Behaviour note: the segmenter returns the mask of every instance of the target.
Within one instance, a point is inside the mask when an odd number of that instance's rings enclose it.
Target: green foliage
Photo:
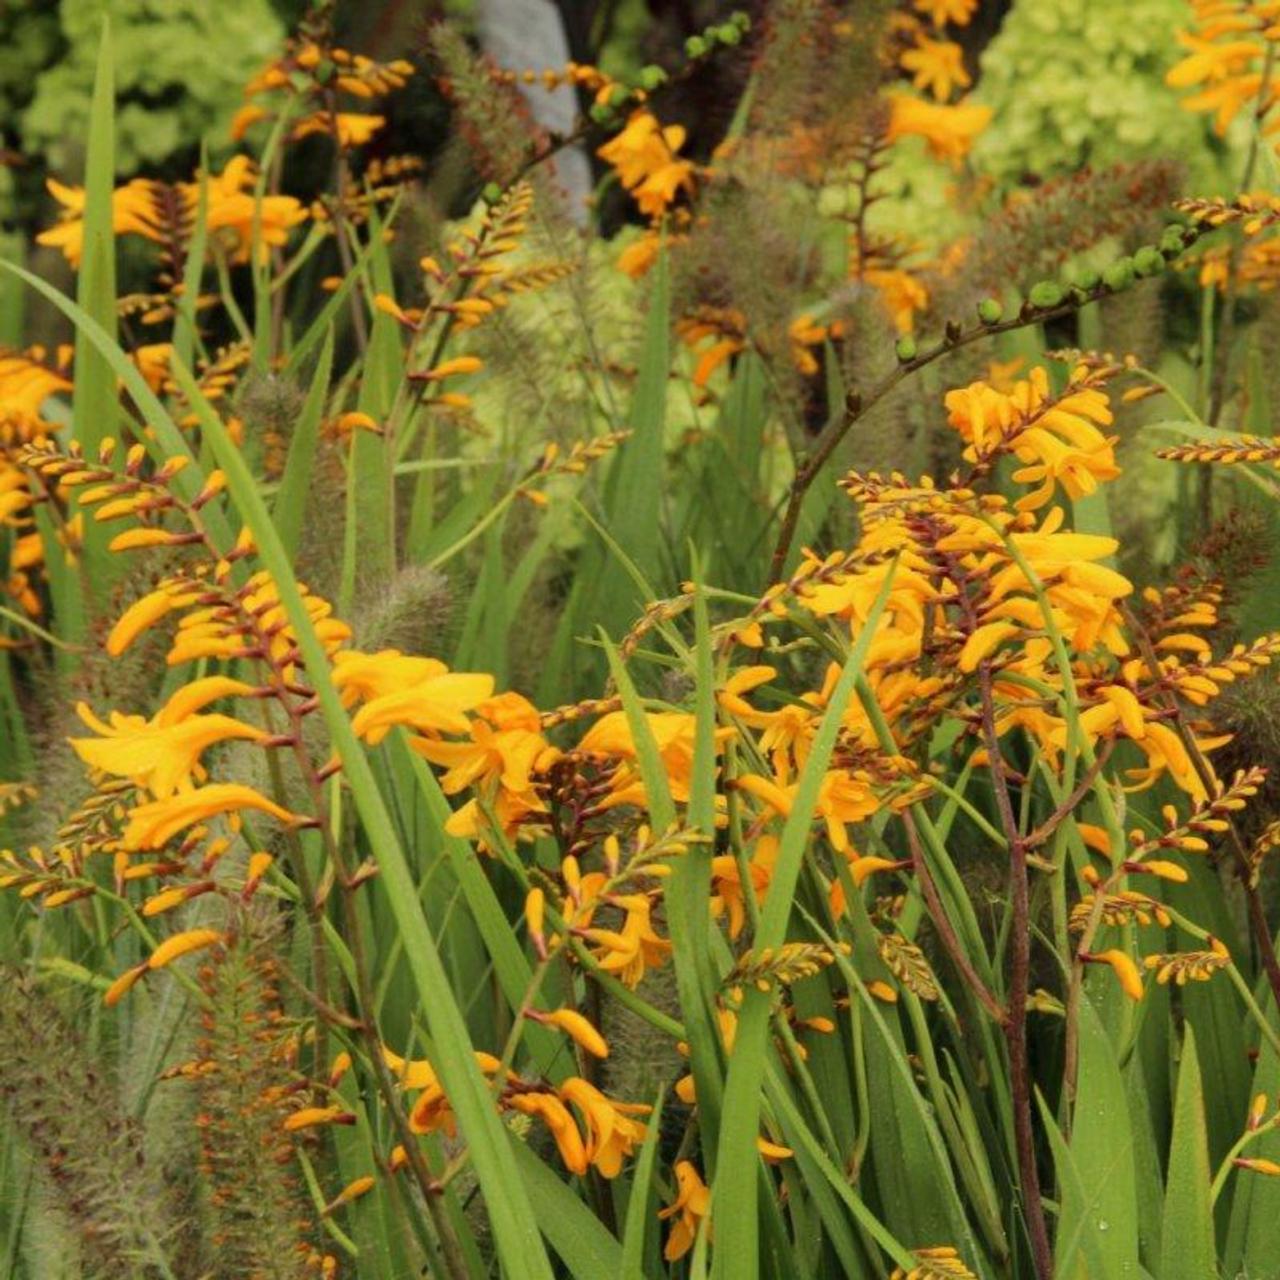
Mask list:
[[[103,16],[110,14],[117,48],[117,173],[125,176],[163,164],[176,154],[189,151],[204,135],[214,133],[219,144],[248,77],[271,57],[282,32],[268,0],[238,0],[234,3],[208,4],[198,0],[61,0],[53,26],[47,5],[23,25],[34,31],[24,39],[32,57],[44,56],[55,41],[65,45],[65,53],[35,76],[32,99],[20,116],[24,150],[40,158],[50,173],[75,179],[79,165],[81,141],[87,134],[97,45]],[[7,83],[0,68],[0,85]]]
[[[989,173],[1021,177],[1032,154],[1071,176],[1006,199],[936,135],[892,141],[893,60],[823,0],[780,0],[753,33],[742,22],[695,37],[697,56],[740,56],[753,77],[713,166],[693,165],[673,134],[635,130],[625,159],[673,197],[613,241],[566,218],[517,99],[456,30],[432,37],[481,199],[454,221],[426,177],[321,136],[318,190],[269,157],[306,113],[324,135],[341,52],[320,17],[287,52],[267,151],[243,191],[211,190],[162,236],[129,228],[162,305],[117,307],[111,189],[115,170],[152,162],[130,111],[161,96],[156,157],[227,109],[252,43],[234,15],[209,12],[246,47],[219,90],[163,42],[202,38],[204,11],[117,2],[104,36],[93,5],[64,4],[48,75],[17,81],[38,121],[92,42],[97,106],[38,136],[41,154],[85,163],[84,243],[74,295],[12,261],[0,273],[76,331],[66,379],[38,347],[0,363],[0,745],[0,1116],[0,1276],[26,1280],[227,1275],[669,1280],[1139,1280],[1266,1272],[1280,1246],[1280,974],[1273,972],[1275,798],[1262,784],[1279,636],[1238,649],[1227,598],[1258,554],[1245,521],[1187,548],[1250,484],[1273,512],[1280,443],[1235,442],[1234,422],[1268,431],[1263,327],[1209,290],[1195,309],[1184,254],[1223,244],[1175,194],[1171,164],[1141,163],[1135,99],[1102,95],[1085,133],[1039,149],[1019,129],[1062,134],[1063,96],[1006,101],[987,135]],[[1163,37],[1019,0],[997,42],[1095,49],[1097,79],[1162,94]],[[1238,466],[1213,489],[1168,476],[1217,452]],[[660,125],[678,74],[648,77]],[[1122,162],[1097,175],[1074,171],[1112,146]],[[1226,204],[1211,211],[1232,225],[1269,214]],[[1226,351],[1222,405],[1212,395],[1214,349]],[[1144,346],[1143,367],[1095,352]],[[1133,591],[1131,561],[1167,593]],[[1002,89],[999,46],[983,93]]]
[[[1230,185],[1234,165],[1225,147],[1213,137],[1208,118],[1185,111],[1162,77],[1184,52],[1174,37],[1189,15],[1185,0],[1025,0],[1013,6],[980,57],[980,77],[972,98],[995,109],[1001,124],[978,139],[972,156],[976,169],[1006,186],[1018,185],[1029,175],[1044,178],[1123,160],[1173,155],[1186,165],[1190,189],[1214,191]]]

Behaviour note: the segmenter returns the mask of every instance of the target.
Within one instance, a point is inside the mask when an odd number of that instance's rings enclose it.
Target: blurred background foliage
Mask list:
[[[227,148],[227,125],[241,101],[241,87],[272,53],[306,8],[296,0],[6,0],[0,11],[0,223],[9,235],[28,234],[49,220],[45,178],[79,174],[100,19],[107,12],[116,28],[118,50],[117,166],[120,179],[143,172],[163,178],[191,171],[204,140],[215,157]],[[985,5],[961,37],[976,75],[974,101],[993,107],[1000,126],[979,138],[971,159],[975,172],[1000,190],[1033,185],[1055,176],[1124,159],[1175,155],[1186,168],[1188,189],[1225,190],[1245,121],[1225,141],[1214,138],[1208,118],[1181,110],[1162,79],[1179,54],[1174,32],[1185,14],[1184,0],[1037,0],[1033,3]],[[571,56],[622,78],[649,64],[678,67],[687,37],[737,7],[726,0],[560,0],[557,9]],[[431,20],[448,15],[476,34],[477,0],[390,0],[336,6],[338,36],[376,58],[423,46]],[[727,60],[668,96],[671,115],[689,129],[688,153],[704,160],[722,135],[736,103],[744,69]],[[444,115],[431,78],[421,75],[378,145],[388,153],[433,156],[440,148]],[[943,175],[935,164],[911,164],[909,155],[896,161],[894,215],[937,228],[936,218],[950,216]],[[606,215],[624,216],[621,200]]]

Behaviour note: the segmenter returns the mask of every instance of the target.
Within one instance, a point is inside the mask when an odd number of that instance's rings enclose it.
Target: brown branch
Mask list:
[[[979,669],[982,731],[992,777],[999,816],[1008,845],[1010,860],[1010,897],[1013,913],[1007,1017],[1004,1026],[1009,1058],[1018,1170],[1035,1272],[1039,1280],[1054,1280],[1052,1255],[1040,1189],[1036,1159],[1026,1029],[1026,1017],[1030,969],[1030,910],[1025,838],[1020,834],[1009,791],[996,726],[991,663],[983,660]]]
[[[1098,776],[1114,749],[1114,740],[1108,740],[1071,794],[1059,804],[1046,820],[1025,837],[1022,844],[1027,851],[1036,848],[1051,838],[1058,827],[1076,808],[1092,788]]]
[[[1006,1010],[982,980],[955,932],[947,915],[928,867],[911,812],[903,812],[902,817],[911,854],[912,868],[920,887],[930,918],[941,944],[964,981],[979,1002],[999,1025],[1004,1026],[1007,1018]]]

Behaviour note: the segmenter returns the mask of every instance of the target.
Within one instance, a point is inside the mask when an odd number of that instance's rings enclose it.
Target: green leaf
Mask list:
[[[513,1134],[509,1140],[528,1195],[548,1240],[575,1280],[600,1280],[604,1277],[623,1277],[623,1250],[616,1239],[565,1182]]]
[[[650,1210],[653,1188],[653,1181],[664,1096],[660,1091],[652,1111],[647,1118],[646,1135],[632,1175],[623,1238],[623,1251],[619,1275],[624,1280],[642,1280],[644,1251],[651,1218]]]
[[[660,582],[661,516],[665,453],[665,409],[670,356],[668,267],[664,253],[653,268],[653,283],[645,340],[640,355],[638,376],[627,423],[633,434],[619,447],[604,479],[603,523],[611,533],[614,547],[622,547],[641,575],[651,582]],[[602,548],[594,545],[584,555],[581,573],[600,582],[591,597],[589,627],[603,626],[615,637],[623,633],[638,610],[635,603],[639,597],[626,577],[609,571],[607,557]]]
[[[1089,1280],[1119,1280],[1138,1275],[1138,1228],[1133,1143],[1124,1088],[1113,1045],[1089,997],[1080,1000],[1078,1099],[1069,1146],[1072,1165],[1078,1176],[1078,1187],[1064,1186],[1058,1243],[1080,1236],[1086,1257],[1096,1257],[1103,1271],[1097,1276],[1089,1269]]]
[[[114,182],[114,59],[109,20],[104,17],[93,92],[86,157],[82,255],[77,282],[77,303],[114,342],[116,331],[116,277],[112,201]],[[103,437],[113,434],[119,409],[115,378],[107,360],[83,330],[76,334],[72,415],[73,435],[92,459]],[[116,568],[107,550],[107,530],[100,522],[84,520],[83,573],[66,577],[68,590],[55,603],[61,637],[75,644],[83,639],[85,623],[83,593],[101,597]]]
[[[1177,1086],[1164,1206],[1161,1256],[1167,1267],[1176,1264],[1177,1274],[1187,1280],[1216,1280],[1218,1273],[1212,1202],[1210,1196],[1211,1176],[1203,1099],[1203,1084],[1197,1057],[1193,1028],[1186,1026]]]
[[[321,353],[305,400],[294,427],[282,480],[273,505],[272,514],[282,544],[291,561],[296,557],[313,478],[312,473],[319,435],[319,428],[326,402],[331,374],[334,344],[334,333],[331,325],[326,331]]]

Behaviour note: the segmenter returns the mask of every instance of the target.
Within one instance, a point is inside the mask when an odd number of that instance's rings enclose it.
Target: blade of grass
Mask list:
[[[326,329],[320,356],[305,400],[293,431],[283,477],[272,508],[272,515],[283,546],[291,561],[296,556],[312,480],[312,472],[317,446],[320,423],[326,402],[332,368],[334,332],[331,326]]]
[[[1213,1211],[1210,1197],[1211,1175],[1203,1100],[1203,1086],[1192,1027],[1186,1026],[1177,1086],[1164,1207],[1161,1258],[1176,1263],[1179,1274],[1195,1280],[1211,1280],[1218,1274]]]
[[[96,68],[87,139],[82,256],[77,283],[77,303],[114,342],[116,332],[116,275],[112,201],[114,181],[115,115],[114,56],[109,19],[104,16]],[[73,405],[73,434],[90,458],[96,454],[100,440],[114,432],[118,405],[116,381],[107,359],[82,329],[76,332]],[[79,598],[82,591],[96,595],[105,590],[117,567],[107,552],[107,531],[101,523],[86,519],[83,532],[82,574],[67,578],[78,598],[58,600],[61,614],[60,631],[68,641],[77,642],[84,636],[84,600]]]
[[[647,1122],[646,1135],[632,1175],[623,1238],[623,1247],[619,1275],[624,1280],[644,1280],[643,1259],[650,1220],[650,1207],[664,1095],[660,1090]]]

